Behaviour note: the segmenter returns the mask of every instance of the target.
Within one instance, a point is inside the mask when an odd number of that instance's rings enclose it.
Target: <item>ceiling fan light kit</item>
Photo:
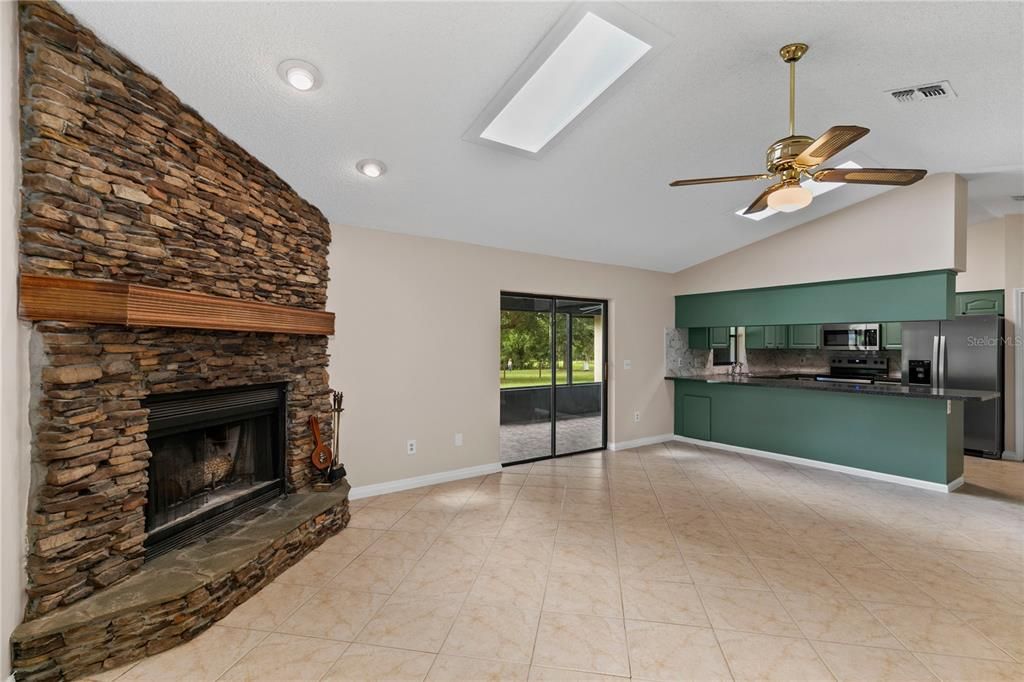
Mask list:
[[[772,192],[767,198],[767,205],[773,209],[782,212],[793,212],[805,207],[811,203],[813,196],[810,190],[802,186],[798,183],[794,182]]]
[[[808,52],[808,45],[803,43],[791,43],[779,49],[780,58],[789,65],[790,74],[789,91],[789,135],[771,144],[766,151],[766,173],[746,175],[680,180],[669,183],[673,187],[750,180],[776,179],[775,183],[763,191],[742,214],[751,216],[768,208],[783,212],[792,212],[808,206],[813,199],[814,193],[799,183],[806,178],[817,182],[903,186],[913,184],[924,177],[928,171],[917,169],[846,169],[836,168],[815,170],[818,166],[870,132],[867,128],[851,125],[833,126],[817,138],[796,134],[795,125],[796,63]]]

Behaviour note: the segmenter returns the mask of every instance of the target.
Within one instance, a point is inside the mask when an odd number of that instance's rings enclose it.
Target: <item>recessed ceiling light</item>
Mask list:
[[[376,178],[382,176],[387,170],[386,165],[380,161],[372,159],[363,159],[356,164],[356,169],[362,174],[372,178]]]
[[[319,71],[311,64],[307,62],[299,60],[286,60],[279,65],[278,70],[279,75],[291,86],[297,90],[305,92],[318,88],[322,81]]]
[[[810,197],[815,197],[842,187],[846,186],[846,183],[817,182],[809,178],[807,178],[800,182],[800,187],[810,192]],[[762,211],[752,214],[744,215],[745,207],[741,208],[734,213],[748,219],[759,221],[777,213],[785,209],[777,209],[771,206],[771,197],[779,192],[769,196],[769,202],[770,206]],[[854,168],[861,168],[862,166],[852,161],[847,161],[834,167],[847,169]],[[789,210],[797,210],[795,208]]]
[[[570,8],[479,116],[464,138],[469,141],[495,146],[534,157],[573,123],[603,95],[622,82],[622,76],[647,55],[668,41],[662,31],[626,9],[609,3],[594,3]]]

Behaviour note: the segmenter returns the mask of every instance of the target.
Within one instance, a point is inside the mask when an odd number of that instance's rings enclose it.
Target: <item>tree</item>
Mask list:
[[[501,311],[501,356],[500,361],[502,365],[511,358],[514,366],[519,368],[536,367],[539,373],[550,364],[550,314],[525,311]]]

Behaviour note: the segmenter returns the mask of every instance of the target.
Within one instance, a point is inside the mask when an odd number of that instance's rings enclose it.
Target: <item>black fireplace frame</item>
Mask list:
[[[285,468],[285,455],[288,446],[287,409],[288,382],[247,385],[217,389],[151,395],[143,401],[143,406],[150,410],[147,438],[160,437],[230,422],[241,417],[276,416],[273,422],[273,470],[275,478],[260,484],[244,495],[225,503],[214,505],[187,520],[169,523],[153,532],[148,529],[144,544],[147,562],[173,549],[187,545],[242,514],[286,493]]]

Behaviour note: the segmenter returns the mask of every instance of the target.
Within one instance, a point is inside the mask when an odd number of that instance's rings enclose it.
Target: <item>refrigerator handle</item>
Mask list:
[[[932,388],[936,388],[940,386],[938,385],[939,351],[939,336],[933,336],[932,361],[931,365],[932,369],[930,381]]]
[[[939,357],[938,374],[939,388],[945,388],[946,349],[946,335],[939,336]]]

